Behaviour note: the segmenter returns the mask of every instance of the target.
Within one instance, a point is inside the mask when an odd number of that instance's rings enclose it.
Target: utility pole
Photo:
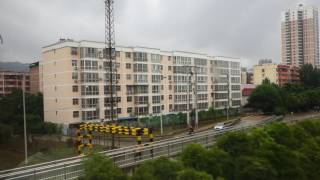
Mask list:
[[[188,67],[188,81],[187,92],[188,90],[187,95],[187,124],[189,128],[190,125],[190,88],[191,84],[192,72],[191,67]]]
[[[27,134],[26,121],[26,117],[25,102],[25,74],[23,74],[23,110],[24,126],[24,142],[25,158],[25,164],[28,164],[28,157],[27,148],[28,150],[27,145]]]
[[[228,67],[227,79],[228,93],[227,98],[228,96],[227,107],[227,122],[229,119],[229,115],[230,101],[230,80],[229,73],[229,69]]]
[[[114,2],[113,0],[105,0],[105,50],[107,59],[109,63],[109,72],[107,70],[107,74],[109,73],[109,81],[110,103],[110,107],[109,105],[110,113],[110,119],[113,124],[114,124],[117,117],[117,108],[114,103],[118,101],[116,93],[116,86],[117,80],[116,78],[115,83],[113,79],[114,75],[117,79],[116,73],[116,62],[115,64],[116,59],[115,40],[114,19],[114,10],[113,6]],[[115,137],[113,133],[112,135],[112,149],[116,148],[115,147]],[[114,98],[114,94],[115,92],[115,96]]]
[[[197,97],[197,68],[198,67],[194,66],[195,78],[194,83],[195,81],[194,85],[195,83],[195,92],[194,90],[195,97],[195,103],[194,107],[195,111],[195,128],[198,128],[198,112]]]

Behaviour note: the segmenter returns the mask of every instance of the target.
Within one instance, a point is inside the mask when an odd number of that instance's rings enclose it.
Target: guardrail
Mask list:
[[[178,154],[189,144],[193,143],[197,143],[201,144],[205,147],[209,147],[214,144],[217,137],[227,132],[238,131],[245,131],[253,127],[258,127],[282,118],[281,116],[272,116],[274,117],[268,118],[261,122],[256,124],[240,127],[230,127],[220,131],[210,130],[180,137],[163,140],[156,142],[153,144],[144,144],[144,146],[133,146],[101,152],[99,153],[107,156],[113,160],[114,164],[122,168],[127,168],[141,163],[147,160],[163,156],[170,157],[176,156]],[[68,158],[44,163],[11,169],[3,171],[0,171],[0,179],[10,179],[14,180],[25,179],[41,179],[45,180],[58,179],[75,179],[83,175],[83,167],[82,162],[87,156],[78,156],[76,157]]]

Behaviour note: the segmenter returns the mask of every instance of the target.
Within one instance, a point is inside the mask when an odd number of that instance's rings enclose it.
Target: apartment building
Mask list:
[[[305,6],[301,4],[297,7],[288,9],[282,13],[281,26],[282,55],[282,63],[288,65],[300,66],[307,63],[319,67],[319,35],[318,12],[318,8],[310,6]]]
[[[278,64],[270,63],[272,64],[269,64],[255,65],[253,69],[254,76],[253,74],[254,84],[256,85],[260,85],[265,78],[269,79],[271,83],[273,83],[277,84],[281,86],[287,84],[298,83],[300,82],[299,73],[299,68],[295,66],[291,66],[282,64]]]
[[[144,116],[184,112],[188,111],[188,102],[191,109],[205,110],[212,106],[216,109],[224,109],[228,107],[228,102],[230,108],[239,108],[241,102],[240,79],[240,60],[236,58],[222,57],[213,57],[205,54],[177,51],[164,51],[156,48],[136,47],[127,47],[117,46],[116,51],[116,61],[115,66],[117,70],[115,78],[117,85],[113,92],[116,94],[118,120],[131,119]],[[54,44],[44,47],[42,51],[42,60],[39,65],[42,72],[40,83],[43,89],[44,101],[44,112],[45,120],[56,123],[69,124],[92,121],[108,121],[110,113],[106,105],[110,102],[107,71],[108,65],[104,52],[105,44],[100,42],[86,41],[62,40]]]
[[[36,93],[41,92],[40,87],[40,82],[41,72],[39,66],[39,62],[34,62],[36,63],[31,63],[29,66],[30,83],[30,93],[33,94],[38,94]]]
[[[24,83],[25,81],[25,87],[26,93],[29,93],[30,91],[30,76],[28,72],[23,72],[5,71],[0,71],[0,97],[3,96],[5,96],[12,93],[13,90],[18,89],[22,89],[24,86],[23,82]]]

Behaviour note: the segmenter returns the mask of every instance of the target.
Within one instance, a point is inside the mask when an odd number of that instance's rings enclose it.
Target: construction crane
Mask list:
[[[113,124],[118,122],[117,121],[117,103],[118,101],[116,89],[116,85],[118,81],[117,76],[116,56],[115,43],[115,39],[114,18],[114,1],[112,0],[105,0],[105,55],[107,63],[108,68],[106,68],[108,78],[107,78],[109,85],[108,83],[109,92],[109,100],[107,104],[107,110],[109,107],[109,119]],[[112,144],[111,148],[114,149],[115,147],[115,138],[113,133],[112,136]]]

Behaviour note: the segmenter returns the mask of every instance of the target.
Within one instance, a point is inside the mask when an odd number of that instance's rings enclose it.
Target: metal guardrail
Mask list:
[[[153,144],[144,144],[144,146],[131,146],[118,149],[100,152],[102,154],[107,156],[113,160],[114,164],[122,168],[126,168],[137,165],[147,160],[153,159],[161,156],[172,157],[182,152],[187,145],[193,143],[197,143],[201,144],[205,147],[209,147],[214,144],[217,137],[227,132],[238,131],[245,131],[253,127],[258,127],[282,118],[281,116],[274,116],[259,123],[240,127],[230,127],[220,131],[210,130],[180,137],[163,140],[156,142]],[[83,167],[82,162],[87,156],[78,156],[76,157],[68,158],[59,160],[22,167],[1,171],[0,172],[0,179],[16,180],[25,179],[39,179],[43,180],[64,179],[75,179],[83,175]]]

